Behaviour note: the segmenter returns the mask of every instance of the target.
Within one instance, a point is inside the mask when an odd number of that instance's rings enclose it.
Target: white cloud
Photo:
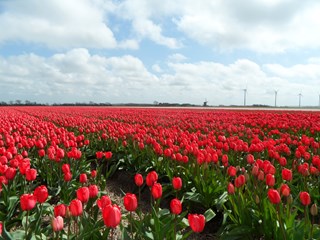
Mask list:
[[[21,41],[33,43],[38,43],[51,48],[67,48],[78,47],[103,48],[115,48],[117,43],[112,32],[104,21],[104,11],[91,0],[84,0],[80,1],[74,0],[70,0],[40,1],[36,0],[20,1],[15,0],[2,3],[4,10],[0,15],[0,27],[1,31],[0,38],[0,43],[12,41]]]
[[[156,23],[154,19],[161,16],[169,16],[166,14],[170,13],[170,14],[174,13],[176,5],[175,4],[171,4],[167,1],[163,2],[158,1],[138,0],[133,1],[127,0],[120,4],[119,5],[117,11],[118,17],[126,19],[131,21],[133,30],[137,35],[139,39],[147,38],[151,40],[160,45],[163,45],[168,47],[174,49],[182,47],[182,43],[174,37],[168,37],[163,34],[163,29],[161,25]],[[161,21],[162,19],[157,19]]]
[[[169,62],[182,62],[188,59],[187,57],[182,54],[178,53],[177,53],[170,55],[168,58]]]
[[[301,91],[303,95],[302,105],[318,105],[318,90],[320,75],[320,64],[303,64],[287,67],[280,65],[268,64],[260,65],[248,59],[239,59],[230,64],[225,64],[209,61],[203,61],[192,63],[186,60],[182,62],[172,61],[162,68],[159,63],[153,65],[151,73],[139,58],[129,55],[114,57],[107,57],[96,54],[91,54],[86,48],[77,48],[64,53],[54,54],[49,57],[43,57],[33,54],[28,54],[11,57],[0,57],[0,92],[2,99],[6,101],[18,99],[45,102],[87,102],[91,101],[100,102],[140,102],[151,103],[155,100],[162,102],[194,103],[201,104],[206,97],[211,105],[223,104],[228,105],[235,104],[239,105],[243,104],[243,90],[246,86],[248,90],[247,99],[247,104],[263,104],[274,105],[274,90],[278,90],[278,105],[298,106],[298,95]],[[295,78],[300,78],[304,76],[303,81],[294,81]]]
[[[174,23],[179,31],[195,41],[215,49],[222,51],[231,51],[235,49],[245,49],[265,53],[277,53],[305,47],[312,48],[316,48],[320,47],[320,32],[314,30],[320,28],[320,3],[316,1],[284,0],[263,1],[259,0],[250,1],[244,0],[233,1],[229,0],[219,0],[213,1],[209,0],[195,1],[194,0],[158,1],[136,0],[137,1],[126,0],[121,4],[117,10],[119,15],[132,21],[134,30],[142,37],[146,37],[158,43],[172,48],[179,47],[181,40],[175,37],[165,37],[162,31],[166,28],[161,24],[166,20]]]

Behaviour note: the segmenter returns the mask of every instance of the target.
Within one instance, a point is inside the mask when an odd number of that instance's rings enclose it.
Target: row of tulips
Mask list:
[[[245,112],[223,111],[219,112],[188,110],[178,110],[75,108],[71,109],[65,108],[3,108],[1,121],[0,138],[0,180],[4,185],[2,186],[1,219],[5,225],[4,229],[17,228],[19,218],[25,228],[37,226],[36,217],[30,217],[18,208],[19,199],[13,196],[22,196],[31,192],[39,186],[46,185],[51,199],[32,210],[36,216],[49,216],[55,203],[70,205],[76,197],[85,207],[85,213],[72,219],[76,223],[69,232],[78,234],[91,227],[101,229],[104,221],[90,221],[91,216],[100,215],[99,211],[90,209],[98,204],[90,200],[90,190],[88,202],[81,202],[80,197],[86,197],[90,186],[95,185],[103,191],[98,191],[98,197],[102,197],[108,177],[120,169],[133,173],[145,173],[152,169],[157,171],[161,180],[178,176],[184,184],[179,191],[169,191],[165,182],[166,196],[174,197],[175,210],[167,211],[160,209],[158,199],[162,197],[162,184],[147,177],[140,187],[149,188],[154,201],[152,211],[142,221],[140,212],[133,216],[126,216],[130,221],[129,227],[120,227],[131,233],[146,232],[145,238],[156,238],[151,234],[159,231],[155,226],[168,226],[168,232],[174,236],[185,233],[184,229],[188,224],[186,213],[176,214],[179,209],[178,201],[183,202],[184,208],[191,210],[196,204],[201,206],[203,214],[208,208],[207,217],[214,210],[223,219],[219,235],[226,238],[263,237],[267,239],[315,238],[319,236],[319,218],[317,214],[317,207],[319,196],[319,176],[320,164],[319,149],[320,115],[315,113]],[[154,225],[147,224],[151,218]],[[72,220],[65,220],[69,226]],[[204,218],[196,215],[198,220]],[[58,218],[57,223],[63,222]]]

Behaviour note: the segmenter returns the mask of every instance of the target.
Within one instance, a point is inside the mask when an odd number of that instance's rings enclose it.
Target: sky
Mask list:
[[[244,89],[247,89],[246,104],[275,105],[275,92],[277,92],[277,106],[298,106],[301,92],[301,106],[320,106],[320,1],[316,0],[138,0],[0,0],[0,101],[35,101],[39,103],[89,102],[106,103],[147,103],[160,102],[202,104],[206,99],[209,105],[244,105]]]

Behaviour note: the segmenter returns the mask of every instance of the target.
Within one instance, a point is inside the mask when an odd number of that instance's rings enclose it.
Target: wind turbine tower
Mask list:
[[[244,90],[243,88],[244,94],[244,106],[246,106],[246,98],[247,92],[247,88],[245,88]]]
[[[273,91],[275,92],[275,108],[277,105],[277,96],[278,90]]]
[[[301,91],[298,96],[299,96],[299,109],[301,106],[301,98],[302,96]]]

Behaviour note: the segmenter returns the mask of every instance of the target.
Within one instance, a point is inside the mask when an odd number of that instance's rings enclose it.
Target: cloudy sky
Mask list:
[[[261,104],[274,105],[275,91],[278,90],[277,105],[297,106],[299,102],[298,94],[302,92],[301,105],[319,106],[320,84],[320,1],[316,0],[141,0],[0,0],[0,101],[30,100],[43,103],[82,102],[108,102],[112,103],[129,102],[143,103],[164,102],[202,104],[206,98],[209,105],[243,105],[244,88],[247,88],[247,104]]]

